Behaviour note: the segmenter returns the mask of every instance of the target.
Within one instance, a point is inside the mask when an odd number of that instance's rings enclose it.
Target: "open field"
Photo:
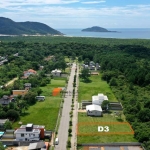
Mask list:
[[[13,124],[13,128],[18,128],[20,125],[17,123],[21,121],[23,124],[32,123],[41,125],[45,125],[46,130],[47,129],[54,130],[56,123],[59,110],[61,101],[63,99],[59,96],[52,96],[52,92],[53,88],[58,87],[64,87],[65,85],[65,80],[53,80],[55,79],[51,80],[51,84],[49,84],[46,86],[41,88],[43,91],[44,92],[40,95],[44,95],[46,97],[45,101],[41,102],[38,102],[34,105],[29,107],[28,111],[25,112],[27,113],[23,116],[21,116],[20,120],[16,122]]]
[[[96,76],[91,76],[90,78],[91,82],[89,83],[85,83],[80,81],[79,84],[79,97],[78,101],[81,102],[81,100],[91,100],[93,95],[98,95],[98,93],[102,93],[108,96],[109,101],[112,102],[117,102],[117,101],[116,97],[115,97],[106,81],[101,80],[101,75],[94,75]]]
[[[122,120],[120,120],[116,117],[110,114],[104,114],[103,117],[90,117],[85,114],[87,113],[78,113],[78,124],[77,128],[79,132],[78,132],[79,134],[77,140],[78,138],[78,143],[103,143],[122,142],[136,142],[136,140],[134,138],[133,131],[128,123],[125,121],[124,116],[122,116]],[[109,127],[109,131],[107,132],[98,132],[98,126],[103,126],[103,127],[107,126]]]

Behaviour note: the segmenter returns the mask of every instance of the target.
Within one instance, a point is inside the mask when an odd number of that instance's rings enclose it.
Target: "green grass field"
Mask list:
[[[56,123],[60,106],[60,105],[62,98],[59,96],[52,96],[52,92],[53,88],[60,87],[64,87],[65,85],[65,80],[56,80],[52,79],[51,82],[51,84],[49,84],[46,86],[41,88],[43,91],[44,92],[40,95],[44,95],[46,97],[45,101],[41,102],[38,102],[34,105],[29,107],[29,108],[25,115],[20,117],[20,120],[16,122],[13,124],[13,128],[18,128],[20,125],[17,123],[21,121],[24,124],[30,123],[42,125],[45,125],[46,130],[47,129],[54,130]]]
[[[89,83],[85,83],[80,81],[79,84],[79,97],[78,101],[81,102],[81,100],[92,100],[92,96],[94,95],[98,95],[98,93],[102,93],[108,96],[109,101],[111,102],[114,101],[112,102],[117,102],[117,101],[116,97],[115,97],[106,81],[101,80],[101,76],[99,75],[95,75],[94,77],[94,75],[90,77],[91,82]]]
[[[78,143],[102,143],[121,142],[136,142],[136,141],[133,134],[123,134],[123,132],[132,133],[132,131],[129,124],[125,121],[124,116],[121,117],[123,118],[122,122],[119,122],[119,119],[110,114],[104,114],[103,117],[90,117],[85,114],[87,113],[78,113],[78,124],[79,122],[78,128],[79,134],[77,140],[78,138]],[[104,126],[102,127],[108,126],[109,128],[109,132],[98,132],[98,126]]]

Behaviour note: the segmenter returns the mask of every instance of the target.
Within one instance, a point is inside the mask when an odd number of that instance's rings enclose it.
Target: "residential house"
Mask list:
[[[51,74],[54,76],[60,77],[62,72],[61,70],[55,69],[56,70],[52,70]]]
[[[39,66],[39,69],[42,70],[43,70],[44,66]]]
[[[41,125],[33,125],[31,122],[30,124],[24,125],[23,125],[14,132],[15,136],[17,141],[39,141],[39,140],[44,138],[44,136],[45,126]]]
[[[12,90],[13,96],[18,96],[19,95],[23,96],[28,93],[28,90],[24,89],[26,90]]]
[[[24,78],[27,78],[31,75],[36,75],[38,73],[34,70],[32,69],[28,69],[30,70],[24,71]]]
[[[31,87],[31,83],[26,83],[24,84],[25,90],[29,90]]]
[[[88,116],[102,116],[102,110],[101,106],[93,104],[91,105],[87,105],[86,107],[86,111]]]
[[[0,99],[0,104],[3,105],[7,105],[11,102],[11,98],[9,96],[5,95]]]
[[[108,97],[105,95],[101,93],[100,94],[92,96],[92,104],[99,105],[101,105],[104,100],[108,100]]]
[[[85,69],[89,69],[89,65],[84,65],[83,68]]]
[[[96,70],[100,70],[100,66],[97,62],[96,65]]]
[[[95,70],[95,66],[94,65],[90,65],[89,68],[91,70]]]

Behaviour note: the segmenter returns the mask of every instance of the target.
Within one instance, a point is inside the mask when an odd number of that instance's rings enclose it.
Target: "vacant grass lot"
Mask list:
[[[92,100],[92,96],[94,95],[98,95],[98,93],[102,93],[108,96],[109,101],[111,102],[115,102],[117,101],[116,97],[115,97],[106,81],[101,80],[101,75],[95,75],[94,77],[94,75],[90,77],[91,82],[89,83],[85,83],[80,80],[79,85],[79,102],[81,102],[81,100]]]
[[[45,125],[46,130],[47,129],[54,130],[56,123],[60,106],[61,100],[62,98],[59,96],[55,96],[57,97],[52,96],[52,92],[53,88],[60,87],[64,87],[65,85],[65,80],[56,80],[52,79],[51,82],[51,83],[44,87],[41,87],[41,88],[43,91],[44,92],[40,95],[44,95],[46,97],[45,101],[41,102],[38,102],[34,105],[29,107],[28,111],[25,112],[27,113],[23,116],[21,116],[19,121],[14,123],[13,126],[14,128],[18,128],[20,125],[17,123],[21,121],[24,124],[30,123],[42,125]]]
[[[115,123],[123,123],[123,122],[119,122],[117,117],[115,117],[110,114],[104,114],[104,116],[102,117],[90,117],[85,114],[87,113],[78,113],[78,124],[79,122],[78,131],[81,133],[89,133],[89,134],[98,132],[99,134],[98,130],[98,126],[108,126],[110,131],[110,132],[107,133],[114,132],[112,133],[119,132],[133,132],[128,124],[114,124]],[[136,142],[135,138],[134,140],[134,135],[120,134],[114,135],[116,134],[105,134],[105,132],[104,131],[102,135],[93,135],[95,136],[89,135],[78,135],[78,143],[104,143],[121,142]],[[93,124],[97,122],[99,122],[99,125]],[[105,122],[108,122],[108,124],[105,124]],[[124,123],[126,123],[126,121],[124,121]],[[83,124],[86,123],[86,125]]]

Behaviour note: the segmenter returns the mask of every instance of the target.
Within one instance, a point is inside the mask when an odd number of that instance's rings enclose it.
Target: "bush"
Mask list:
[[[10,109],[9,111],[8,109],[7,116],[9,118],[11,119],[9,120],[15,120],[19,119],[19,114],[16,110]]]
[[[72,126],[72,121],[69,121],[69,125]]]
[[[67,148],[71,148],[71,143],[69,139],[67,142]]]

